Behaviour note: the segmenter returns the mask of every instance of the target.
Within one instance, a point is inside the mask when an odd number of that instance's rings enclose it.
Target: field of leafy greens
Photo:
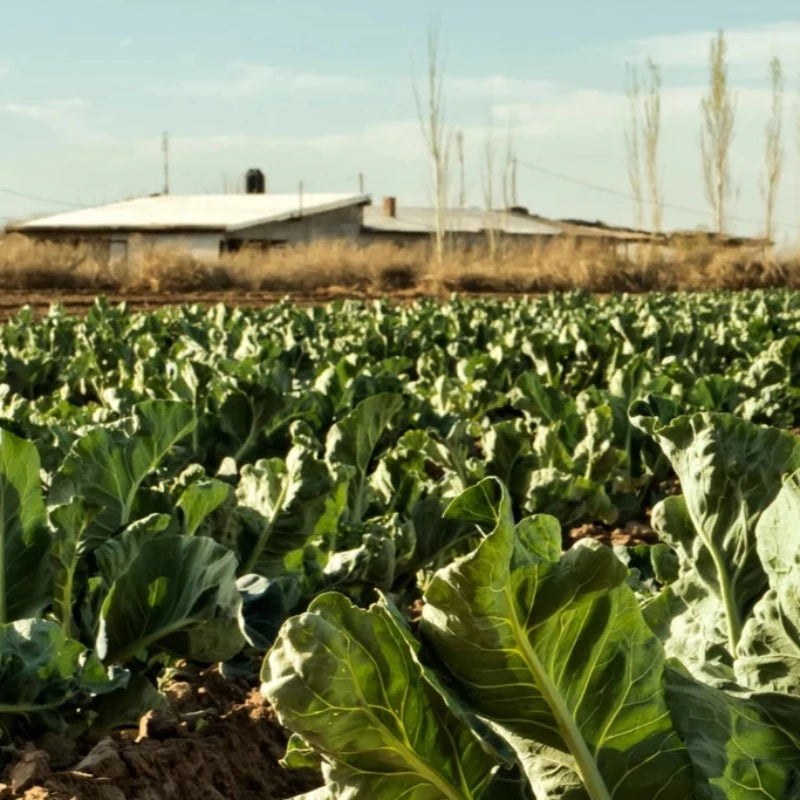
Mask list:
[[[282,303],[261,311],[192,306],[139,314],[98,301],[83,319],[55,309],[40,319],[25,311],[0,328],[0,756],[13,756],[15,743],[44,730],[80,732],[129,725],[159,700],[159,683],[177,662],[220,663],[223,675],[251,675],[292,735],[286,763],[321,768],[326,784],[306,797],[424,800],[800,798],[800,438],[793,433],[800,424],[800,293],[770,292],[594,298],[580,293],[512,301],[450,299],[402,305],[344,302],[309,309]],[[609,547],[588,537],[571,546],[568,531],[587,522],[610,529],[633,520],[652,524],[659,543]]]

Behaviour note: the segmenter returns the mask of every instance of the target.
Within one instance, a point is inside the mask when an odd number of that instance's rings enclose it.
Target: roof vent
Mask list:
[[[260,169],[252,168],[247,171],[245,181],[247,194],[264,194],[266,191],[266,179],[264,174]]]

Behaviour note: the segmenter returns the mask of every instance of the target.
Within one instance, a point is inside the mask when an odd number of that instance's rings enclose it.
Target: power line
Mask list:
[[[631,194],[609,187],[593,183],[539,166],[519,159],[518,164],[536,172],[567,182],[600,192],[608,194],[632,201],[636,199]],[[663,203],[663,208],[686,213],[703,216],[708,215],[709,211],[675,204]],[[729,216],[731,221],[755,224],[763,224],[763,220],[736,216]],[[800,225],[789,223],[774,222],[776,227],[800,229]]]
[[[59,205],[76,208],[80,208],[85,207],[76,203],[25,193],[4,187],[0,187],[0,193],[2,193],[21,198],[38,202],[44,202],[50,204]]]

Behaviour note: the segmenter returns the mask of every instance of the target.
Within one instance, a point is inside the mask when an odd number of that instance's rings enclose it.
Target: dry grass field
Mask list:
[[[800,287],[800,253],[777,258],[755,248],[720,248],[701,244],[668,253],[640,251],[634,257],[604,244],[561,238],[547,245],[502,243],[493,256],[484,248],[466,250],[449,247],[441,263],[436,262],[428,243],[406,248],[384,242],[361,247],[346,241],[324,241],[311,244],[229,254],[212,263],[197,260],[182,250],[146,250],[124,268],[107,266],[89,247],[33,241],[16,233],[0,237],[0,290],[6,293],[53,292],[149,296],[198,293],[273,293],[303,296],[395,294],[434,295],[451,292],[517,294],[582,289],[597,293],[758,288],[781,286]]]

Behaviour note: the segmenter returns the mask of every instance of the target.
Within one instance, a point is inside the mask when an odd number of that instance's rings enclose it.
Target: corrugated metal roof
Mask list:
[[[449,233],[480,233],[490,228],[511,235],[535,235],[542,236],[557,235],[562,232],[557,226],[540,221],[521,214],[503,211],[489,211],[472,208],[446,209],[445,214],[445,227]],[[434,232],[436,227],[436,209],[428,207],[397,207],[395,216],[386,215],[381,206],[366,206],[363,210],[363,222],[365,229],[377,232],[397,233],[429,234]]]
[[[545,220],[550,224],[557,226],[565,235],[584,239],[615,240],[623,242],[645,242],[653,240],[653,236],[646,231],[636,230],[628,228],[611,226],[600,222],[593,223],[567,219],[549,220],[538,215],[531,214],[531,219]]]
[[[234,231],[256,225],[329,211],[370,202],[369,195],[325,193],[311,193],[302,195],[302,207],[299,193],[289,194],[172,195],[159,195],[137,198],[102,206],[63,213],[14,225],[15,230],[33,232],[39,230],[168,230],[173,229]]]

